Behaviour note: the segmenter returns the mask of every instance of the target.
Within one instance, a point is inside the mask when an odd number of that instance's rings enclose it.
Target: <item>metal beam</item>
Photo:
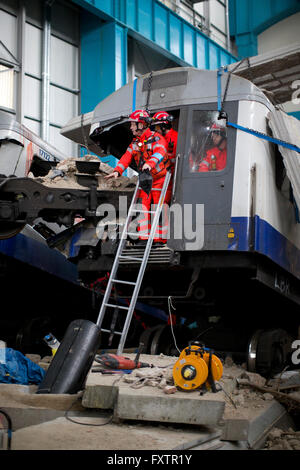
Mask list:
[[[199,52],[197,48],[202,41],[207,42],[208,45],[205,51],[212,50],[218,50],[216,57],[219,59],[222,55],[223,63],[217,63],[216,67],[229,64],[237,60],[232,54],[215,42],[197,28],[159,1],[155,0],[139,1],[141,0],[122,0],[122,8],[118,8],[119,0],[72,0],[72,1],[105,21],[113,21],[127,29],[130,36],[136,37],[141,41],[147,42],[149,46],[160,50],[160,54],[167,55],[172,60],[179,64],[198,67],[197,57],[204,52]],[[207,9],[206,17],[208,24],[205,26],[209,29],[209,2],[205,2],[203,6]],[[209,63],[208,59],[200,62]]]
[[[25,32],[26,12],[24,2],[20,0],[19,4],[18,23],[18,59],[20,66],[18,73],[17,89],[16,120],[22,124],[24,119],[24,81],[25,71],[24,67],[25,47]]]
[[[42,139],[48,141],[49,139],[50,110],[50,55],[51,33],[51,4],[45,2],[43,9],[43,32],[42,55],[42,86],[41,115],[42,117],[41,134]]]

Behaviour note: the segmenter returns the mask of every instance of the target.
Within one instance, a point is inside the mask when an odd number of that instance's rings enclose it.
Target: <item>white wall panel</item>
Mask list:
[[[51,60],[50,64],[51,76],[51,81],[69,88],[73,89],[78,87],[78,48],[64,41],[53,36],[51,36]]]
[[[77,96],[72,93],[62,90],[54,86],[50,86],[50,122],[55,124],[61,126],[65,125],[68,121],[78,113],[78,107],[77,103],[78,101]]]
[[[17,47],[17,18],[13,15],[2,10],[0,10],[0,39],[9,51],[16,57],[18,52]]]
[[[219,44],[225,48],[226,48],[226,35],[222,34],[221,32],[216,29],[215,29],[213,25],[211,25],[211,39],[212,39]]]
[[[60,129],[56,128],[57,127],[50,126],[50,137],[49,142],[67,156],[70,157],[77,157],[77,144],[75,144],[70,140],[64,137],[60,134]]]
[[[36,121],[32,120],[28,118],[24,118],[24,125],[30,130],[38,136],[40,136],[40,123]]]
[[[40,80],[35,79],[25,75],[24,84],[24,114],[29,117],[32,117],[39,120],[41,119],[41,107],[40,103],[41,99],[41,84]]]
[[[204,16],[204,7],[203,2],[199,3],[194,4],[194,10],[199,14],[203,16]]]
[[[79,10],[75,5],[59,0],[55,0],[51,7],[51,14],[50,73],[50,92],[49,107],[44,114],[46,123],[50,120],[49,141],[65,154],[77,155],[78,145],[60,135],[59,128],[72,118],[78,114],[79,104],[79,98],[77,93],[71,93],[79,88],[79,46],[80,40],[79,17]],[[26,14],[24,44],[24,56],[22,60],[25,74],[15,74],[15,78],[24,80],[22,87],[23,101],[20,117],[25,126],[40,136],[42,131],[42,105],[43,27],[43,18],[44,0],[0,0],[0,39],[17,60],[19,55],[18,46],[18,16],[20,12],[20,7],[25,6]],[[10,94],[5,93],[6,101],[0,104],[6,107],[15,99],[10,86]],[[7,79],[4,83],[3,74],[0,91],[8,87]]]
[[[193,13],[191,9],[182,3],[179,6],[177,13],[183,18],[190,23],[193,24]]]
[[[27,23],[26,22],[25,31],[25,72],[28,73],[33,74],[41,78],[42,48],[42,31],[38,28]]]
[[[216,0],[210,0],[210,22],[222,31],[226,32],[226,22],[225,7],[220,3]]]

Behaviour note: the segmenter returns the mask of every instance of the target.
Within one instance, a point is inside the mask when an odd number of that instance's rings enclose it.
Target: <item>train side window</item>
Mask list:
[[[281,192],[282,196],[289,200],[294,206],[295,219],[297,223],[300,223],[300,216],[299,209],[296,202],[293,191],[291,183],[288,177],[281,153],[279,150],[277,145],[274,146],[275,170],[275,180],[276,188]]]
[[[287,175],[286,169],[284,165],[283,158],[279,150],[277,145],[274,146],[275,169],[275,182],[277,189],[281,192],[283,196],[290,200],[292,202],[293,202],[293,198],[291,190],[291,185],[289,179]]]
[[[218,120],[219,113],[215,111],[203,111],[197,110],[193,112],[191,140],[189,151],[189,169],[191,173],[215,171],[221,171],[226,167],[227,157],[227,130],[225,121],[221,119]]]

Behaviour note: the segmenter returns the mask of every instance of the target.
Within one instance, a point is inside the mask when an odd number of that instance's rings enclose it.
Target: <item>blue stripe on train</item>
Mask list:
[[[296,276],[300,279],[300,250],[284,236],[267,222],[256,215],[254,221],[255,227],[254,250],[266,256],[282,267]],[[234,237],[228,247],[228,250],[239,251],[249,251],[251,219],[247,217],[233,217],[231,220],[231,226],[234,230]]]

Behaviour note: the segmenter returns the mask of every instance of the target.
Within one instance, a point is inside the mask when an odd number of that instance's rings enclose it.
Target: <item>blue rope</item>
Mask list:
[[[229,126],[237,129],[246,132],[255,136],[284,147],[297,152],[300,153],[300,148],[294,145],[269,136],[254,130],[246,128],[237,124],[233,123],[227,121],[227,126]]]
[[[255,136],[276,144],[297,152],[300,153],[300,148],[292,144],[286,142],[279,139],[274,138],[262,133],[227,121],[226,125],[237,129],[246,132]],[[217,84],[218,110],[220,114],[222,109],[221,94],[222,96],[221,83],[221,77],[223,74],[223,72],[228,72],[228,68],[225,66],[223,66],[218,69],[217,74]]]

